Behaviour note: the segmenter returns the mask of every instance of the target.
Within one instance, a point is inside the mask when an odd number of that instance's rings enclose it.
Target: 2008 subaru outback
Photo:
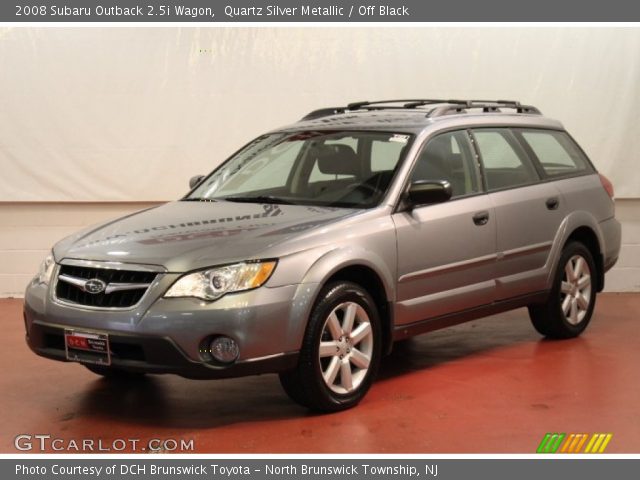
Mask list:
[[[616,262],[620,247],[620,225],[614,217],[613,189],[558,122],[543,117],[536,108],[509,101],[403,100],[359,103],[312,112],[296,124],[256,138],[206,177],[195,177],[185,198],[86,229],[57,243],[26,291],[24,310],[28,345],[39,355],[58,360],[81,362],[94,373],[109,376],[172,372],[189,378],[219,378],[278,371],[284,389],[296,402],[316,410],[335,411],[355,405],[369,389],[382,358],[396,340],[517,307],[528,306],[533,325],[541,334],[555,338],[577,337],[588,325],[606,272]]]

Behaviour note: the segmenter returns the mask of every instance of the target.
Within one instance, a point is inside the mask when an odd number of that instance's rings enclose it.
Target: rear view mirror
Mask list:
[[[448,201],[452,195],[452,191],[450,183],[445,180],[421,180],[412,183],[409,189],[408,194],[409,201],[412,207],[424,205],[440,203]]]
[[[197,185],[201,183],[201,181],[206,177],[203,175],[198,175],[191,177],[191,179],[189,181],[189,188],[192,189],[196,187]]]

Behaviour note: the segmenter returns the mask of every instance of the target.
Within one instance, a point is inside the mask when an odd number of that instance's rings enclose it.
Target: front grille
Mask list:
[[[103,292],[95,294],[84,291],[82,287],[77,286],[59,279],[56,288],[56,297],[61,300],[79,305],[102,308],[126,308],[137,304],[145,293],[148,288],[142,288],[114,291],[109,293]],[[116,283],[139,284],[148,284],[153,282],[157,273],[151,272],[119,270],[62,265],[57,276],[64,275],[80,279],[100,279],[108,285]]]

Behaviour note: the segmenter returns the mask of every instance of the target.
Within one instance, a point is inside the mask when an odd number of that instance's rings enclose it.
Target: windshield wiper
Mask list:
[[[294,203],[292,201],[278,197],[269,195],[258,195],[254,196],[235,196],[221,197],[222,200],[233,202],[258,203],[279,204],[293,205]]]
[[[181,199],[181,201],[200,202],[215,202],[218,200],[208,198],[200,197],[188,197],[190,198],[185,198]]]

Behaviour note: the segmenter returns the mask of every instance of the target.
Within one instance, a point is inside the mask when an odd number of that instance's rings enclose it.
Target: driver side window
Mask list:
[[[456,131],[441,134],[429,140],[419,155],[411,177],[411,182],[422,180],[446,180],[452,185],[452,198],[473,194],[480,191],[477,169],[468,136],[465,131]]]

